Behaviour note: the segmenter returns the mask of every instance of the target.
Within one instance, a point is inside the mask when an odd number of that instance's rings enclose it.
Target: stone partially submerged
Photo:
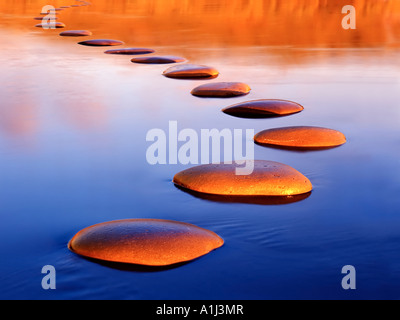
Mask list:
[[[331,148],[346,144],[346,138],[344,134],[336,130],[326,128],[309,126],[295,126],[293,127],[288,127],[269,129],[260,132],[255,135],[254,140],[257,144],[276,147],[292,149],[302,149],[307,150]]]
[[[93,35],[92,34],[92,32],[85,30],[67,30],[69,31],[64,31],[59,34],[60,36],[71,37],[89,36]]]
[[[183,65],[174,66],[169,68],[163,72],[163,75],[169,78],[184,79],[210,79],[215,78],[220,74],[215,68],[201,65],[187,64],[181,64]]]
[[[174,176],[173,181],[179,187],[200,193],[213,195],[230,196],[293,196],[308,193],[312,191],[312,185],[308,178],[290,166],[277,162],[262,160],[254,160],[254,169],[252,173],[247,175],[236,175],[236,164],[209,164],[193,167],[180,172]]]
[[[243,118],[262,118],[277,117],[289,115],[297,113],[302,111],[304,107],[297,103],[290,101],[286,100],[270,99],[262,99],[256,100],[248,101],[236,104],[222,109],[223,112],[230,115]]]
[[[39,27],[45,29],[53,29],[60,28],[64,28],[67,26],[64,23],[60,22],[52,22],[48,23],[42,23],[35,25],[35,27]]]
[[[186,59],[181,57],[173,56],[152,56],[148,57],[139,57],[131,59],[131,62],[135,63],[148,64],[162,64],[177,63],[186,61]]]
[[[123,42],[118,40],[104,39],[94,39],[92,40],[88,40],[80,42],[77,44],[88,46],[113,46],[122,45],[125,43]]]
[[[86,228],[78,232],[69,242],[68,247],[71,251],[80,255],[90,258],[107,261],[152,266],[166,266],[189,261],[204,255],[222,246],[224,242],[223,239],[213,232],[188,223],[167,220],[145,219],[128,219],[108,222],[97,224]]]
[[[215,83],[210,83],[198,86],[191,91],[192,95],[200,97],[214,97],[223,98],[239,96],[246,95],[250,92],[251,88],[247,84],[239,82],[213,82]]]
[[[121,49],[113,49],[105,51],[106,54],[110,54],[127,55],[138,55],[154,53],[155,51],[156,50],[145,48],[123,48]]]

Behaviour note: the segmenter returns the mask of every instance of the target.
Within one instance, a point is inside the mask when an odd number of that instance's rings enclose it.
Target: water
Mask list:
[[[340,24],[343,1],[284,1],[213,1],[175,1],[167,4],[162,1],[114,1],[110,7],[107,1],[97,0],[87,7],[66,9],[59,18],[70,29],[85,29],[93,31],[93,38],[110,38],[124,41],[127,47],[150,47],[160,54],[183,56],[191,62],[216,67],[222,74],[215,81],[238,81],[247,83],[253,88],[249,96],[230,99],[201,99],[189,95],[192,88],[205,82],[168,79],[160,75],[168,66],[132,64],[128,56],[113,56],[102,54],[108,48],[90,48],[77,45],[82,39],[58,37],[62,29],[45,31],[34,27],[38,13],[46,1],[19,1],[12,6],[0,5],[1,72],[0,77],[0,216],[0,279],[2,299],[398,299],[400,280],[400,213],[399,120],[400,83],[398,22],[400,9],[395,2],[358,1],[357,31],[344,31]],[[253,129],[257,132],[268,128],[295,125],[316,125],[336,129],[346,134],[348,143],[332,150],[302,153],[255,146],[256,158],[282,162],[292,166],[307,176],[315,186],[312,195],[301,201],[284,205],[267,205],[221,202],[197,198],[176,188],[172,182],[174,174],[189,167],[181,164],[150,166],[146,160],[146,133],[153,128],[168,129],[168,121],[177,121],[179,129]],[[177,268],[153,271],[140,267],[122,268],[86,260],[68,251],[67,242],[80,229],[100,222],[126,218],[154,218],[184,221],[212,230],[224,238],[226,245],[208,255]],[[303,112],[289,117],[270,119],[240,119],[221,113],[223,107],[248,100],[265,98],[294,100],[306,107]],[[341,286],[343,265],[353,265],[357,271],[357,290],[344,291]],[[57,290],[43,290],[41,268],[52,264],[57,270]],[[66,1],[54,1],[54,6],[71,5]],[[373,20],[375,28],[368,27]]]

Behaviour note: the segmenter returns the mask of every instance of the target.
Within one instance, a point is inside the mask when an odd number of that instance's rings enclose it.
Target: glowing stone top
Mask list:
[[[151,266],[166,266],[192,260],[204,255],[215,249],[221,247],[224,243],[223,239],[213,232],[187,223],[167,220],[145,219],[127,219],[101,223],[86,228],[78,232],[70,241],[68,245],[70,250],[80,255],[91,258],[108,261],[123,263],[137,264]]]
[[[53,22],[47,23],[41,23],[34,26],[36,27],[40,27],[46,29],[63,28],[66,26],[64,23],[60,22]]]
[[[305,108],[297,103],[291,101],[274,99],[263,99],[259,100],[254,100],[240,103],[224,108],[222,111],[227,114],[238,117],[249,118],[262,118],[283,116],[293,114],[301,111]]]
[[[239,82],[215,82],[211,83],[208,83],[197,87],[192,90],[192,95],[202,97],[232,97],[245,95],[249,93],[251,89],[247,84]]]
[[[187,64],[183,64],[175,66],[169,68],[163,72],[163,75],[170,78],[186,79],[205,78],[214,78],[218,76],[219,72],[214,68],[206,66],[201,65]]]
[[[59,34],[61,36],[72,37],[87,36],[91,36],[92,34],[92,32],[85,30],[67,30],[69,31],[64,31]]]
[[[119,49],[113,49],[105,51],[106,54],[112,54],[129,55],[133,55],[148,54],[156,52],[154,51],[156,50],[145,48],[123,48]]]
[[[122,45],[125,43],[123,42],[118,40],[102,39],[95,39],[93,40],[88,40],[80,42],[77,44],[88,46],[111,46]]]
[[[131,59],[131,62],[135,63],[150,64],[162,64],[177,63],[186,61],[186,59],[181,57],[173,56],[151,56],[147,57],[139,57]]]
[[[298,126],[296,127],[287,127],[264,130],[256,134],[254,138],[255,142],[262,145],[282,147],[285,148],[313,149],[328,148],[339,146],[347,142],[344,134],[338,131],[331,129],[318,127],[304,126]]]
[[[208,194],[234,196],[284,196],[297,195],[307,193],[312,190],[312,185],[308,178],[290,166],[277,162],[262,160],[253,160],[254,171],[248,175],[236,175],[237,164],[209,164],[197,166],[180,172],[173,177],[173,182],[178,186],[193,191]]]

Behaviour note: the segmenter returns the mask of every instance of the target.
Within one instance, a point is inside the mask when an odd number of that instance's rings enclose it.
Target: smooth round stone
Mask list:
[[[91,36],[92,34],[92,32],[85,30],[67,30],[69,31],[64,31],[59,34],[61,36],[74,37],[87,36]]]
[[[150,64],[162,64],[177,63],[187,61],[184,58],[175,56],[152,56],[150,57],[140,57],[131,59],[131,61],[135,63]]]
[[[173,181],[177,186],[197,192],[206,194],[228,196],[287,196],[304,194],[312,191],[312,185],[308,178],[290,166],[277,162],[262,160],[254,160],[254,169],[252,173],[248,175],[236,175],[236,164],[209,164],[197,166],[183,171],[175,175]]]
[[[346,138],[344,134],[338,131],[331,129],[319,127],[305,126],[296,126],[294,127],[287,127],[264,130],[256,134],[254,138],[255,142],[262,145],[273,146],[285,148],[304,149],[318,149],[335,147],[346,143]]]
[[[54,16],[54,17],[52,16],[50,17],[35,17],[32,19],[37,20],[43,21],[43,19],[47,19],[45,20],[48,21],[51,19],[52,20],[58,20],[58,17]]]
[[[175,66],[169,68],[163,72],[163,75],[170,78],[185,79],[210,78],[214,78],[218,76],[220,72],[214,68],[206,66],[201,65],[187,64]]]
[[[165,266],[184,262],[192,260],[204,255],[222,246],[224,242],[218,235],[211,231],[186,223],[167,220],[145,219],[129,219],[108,222],[97,224],[86,228],[78,232],[70,241],[68,245],[70,250],[80,255],[90,258],[121,263],[126,263],[153,266]]]
[[[220,98],[228,97],[232,97],[246,95],[250,92],[251,88],[247,84],[239,82],[219,82],[215,83],[212,83],[201,85],[193,89],[191,93],[195,96],[204,97],[222,97]]]
[[[89,40],[80,42],[77,44],[88,46],[113,46],[122,45],[125,43],[123,42],[118,40],[102,39],[95,39],[93,40]]]
[[[64,23],[58,22],[54,22],[56,23],[42,23],[35,25],[35,27],[48,28],[52,29],[53,28],[64,28],[66,25]]]
[[[142,48],[123,48],[121,49],[114,49],[105,51],[106,54],[110,54],[129,55],[137,55],[154,53],[156,51],[152,49]]]
[[[238,117],[247,118],[263,118],[284,116],[294,114],[302,111],[304,107],[297,103],[290,101],[285,100],[267,99],[262,99],[260,100],[256,100],[240,103],[224,108],[222,111],[227,114]]]

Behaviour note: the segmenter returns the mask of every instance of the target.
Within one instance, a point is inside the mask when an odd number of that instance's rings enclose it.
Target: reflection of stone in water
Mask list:
[[[88,46],[113,46],[122,45],[125,43],[123,42],[118,40],[104,39],[95,39],[93,40],[89,40],[80,42],[77,44]]]
[[[261,100],[256,100],[240,103],[224,108],[222,111],[227,114],[238,117],[245,118],[262,118],[277,117],[289,115],[300,112],[305,108],[297,103],[290,101],[285,100],[267,99],[263,99]]]
[[[233,196],[291,196],[308,193],[312,191],[312,185],[308,178],[290,166],[277,162],[262,160],[253,160],[254,169],[252,173],[247,175],[240,175],[236,174],[237,164],[210,164],[197,166],[181,171],[174,176],[173,182],[180,187],[204,194],[214,195]]]
[[[296,126],[294,127],[287,127],[270,129],[259,132],[255,135],[254,140],[257,144],[268,146],[273,146],[281,148],[287,148],[311,150],[315,149],[316,150],[336,147],[346,143],[346,138],[344,134],[336,130],[321,127],[301,126]]]
[[[88,227],[78,232],[70,241],[68,245],[70,250],[80,255],[91,258],[108,261],[153,266],[167,266],[196,259],[222,246],[225,241],[213,232],[188,223],[167,220],[145,219],[128,219],[102,223]]]
[[[137,55],[154,53],[155,51],[156,50],[145,48],[123,48],[121,49],[113,49],[105,51],[106,54],[111,54],[130,55]]]
[[[148,64],[162,64],[177,63],[186,61],[186,59],[181,57],[173,56],[152,56],[150,57],[143,57],[135,58],[131,59],[131,62],[137,63]]]
[[[192,95],[200,97],[217,97],[221,98],[234,97],[239,96],[246,95],[250,92],[251,88],[247,84],[239,82],[216,82],[218,83],[213,83],[201,85],[195,88],[191,91]]]
[[[175,66],[169,68],[163,72],[163,75],[170,78],[183,79],[196,79],[200,78],[205,79],[209,79],[216,78],[219,74],[218,70],[214,68],[206,66],[201,65],[187,64]]]
[[[297,195],[285,196],[236,196],[222,195],[208,194],[194,191],[175,185],[179,189],[186,193],[191,195],[197,198],[213,202],[228,203],[256,204],[257,205],[280,205],[289,204],[302,201],[306,199],[310,196],[312,192]]]

